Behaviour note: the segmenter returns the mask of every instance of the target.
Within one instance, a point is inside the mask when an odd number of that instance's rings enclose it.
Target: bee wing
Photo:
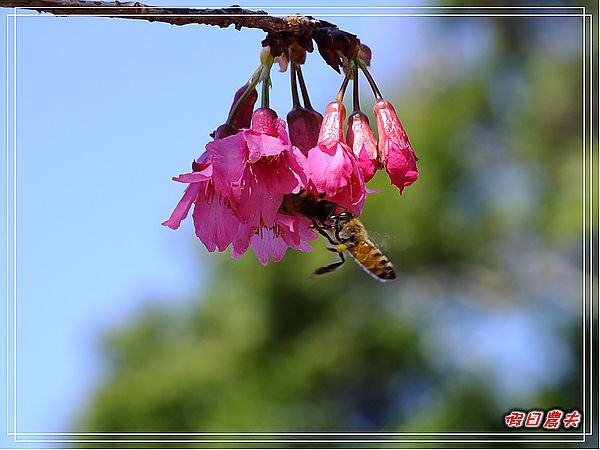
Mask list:
[[[387,233],[375,232],[370,232],[369,237],[377,247],[381,248],[385,248],[390,247],[390,244],[394,241],[394,237]]]

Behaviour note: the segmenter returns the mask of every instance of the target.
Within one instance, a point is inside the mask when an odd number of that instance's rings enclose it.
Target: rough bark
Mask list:
[[[152,22],[162,22],[177,25],[198,24],[218,26],[224,28],[234,24],[236,29],[247,28],[261,29],[269,34],[282,33],[291,33],[305,37],[312,37],[317,30],[322,27],[330,27],[335,25],[306,16],[271,17],[266,11],[253,11],[234,6],[227,8],[213,9],[175,8],[151,6],[136,2],[119,2],[52,0],[0,0],[0,7],[28,9],[58,15],[89,15],[145,20]]]

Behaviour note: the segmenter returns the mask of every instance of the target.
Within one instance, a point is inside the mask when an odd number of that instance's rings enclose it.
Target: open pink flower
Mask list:
[[[238,134],[211,142],[206,147],[214,166],[213,178],[218,192],[235,200],[237,215],[243,223],[252,227],[272,227],[284,194],[297,193],[307,184],[307,178],[305,172],[306,158],[296,147],[292,146],[285,130],[285,122],[278,118],[275,112],[269,109],[259,109],[254,112],[252,120],[252,129],[243,129]]]
[[[346,207],[356,216],[360,215],[366,195],[363,176],[358,160],[346,143],[343,134],[345,115],[345,109],[342,102],[331,102],[327,107],[316,146],[309,150],[307,161],[307,169],[309,177],[317,192],[325,193],[329,199],[336,198],[342,206]]]
[[[237,219],[230,199],[217,193],[212,180],[213,170],[212,163],[208,160],[208,156],[205,152],[192,166],[194,172],[183,174],[172,179],[175,181],[188,184],[183,196],[168,220],[161,224],[174,229],[178,229],[182,221],[186,218],[193,203],[194,206],[193,217],[196,234],[210,252],[217,250],[223,251],[234,241],[243,224]]]
[[[263,109],[254,112],[251,129],[243,129],[237,132],[231,126],[223,125],[215,132],[216,139],[205,146],[207,150],[192,166],[193,171],[174,178],[177,182],[188,183],[185,193],[168,220],[162,224],[176,230],[189,213],[191,206],[194,205],[193,217],[196,234],[209,251],[223,251],[232,244],[232,257],[236,258],[243,254],[251,247],[261,263],[266,265],[269,259],[280,261],[288,248],[304,251],[312,250],[307,242],[317,237],[310,227],[310,221],[306,218],[290,216],[278,213],[284,194],[297,193],[307,184],[308,179],[305,173],[306,157],[292,145],[285,129],[285,124],[272,110]]]
[[[364,113],[359,111],[352,113],[348,120],[347,143],[352,149],[353,153],[357,157],[359,165],[362,171],[365,183],[372,179],[379,167],[377,145],[377,141],[370,126],[368,118]]]
[[[385,166],[392,182],[399,190],[401,194],[403,189],[418,179],[418,170],[416,164],[417,158],[413,151],[405,131],[391,103],[385,100],[381,99],[376,102],[374,109],[377,121],[377,125],[379,137],[379,150],[381,163]]]

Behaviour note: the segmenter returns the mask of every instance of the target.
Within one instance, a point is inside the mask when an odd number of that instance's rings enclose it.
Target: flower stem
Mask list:
[[[238,100],[232,109],[227,119],[226,124],[228,125],[232,125],[242,105],[260,81],[261,77],[262,69],[263,66],[262,63],[254,73],[249,81],[246,89],[242,95]]]
[[[262,90],[261,107],[264,108],[269,108],[269,79],[268,77],[262,80]]]
[[[293,62],[291,62],[290,74],[291,84],[291,88],[293,108],[301,107],[300,106],[300,102],[299,98],[298,91],[296,76],[296,64]]]
[[[347,71],[344,79],[337,96],[336,101],[341,102],[339,103],[343,102],[343,98],[347,87],[350,80],[352,76],[353,70],[353,65],[352,68],[350,64],[352,60],[348,60],[348,69]]]
[[[308,109],[313,109],[310,100],[308,92],[303,76],[300,65],[296,65],[296,68],[299,82],[304,104],[304,107]]]
[[[262,79],[262,89],[261,108],[269,108],[270,71],[274,60],[273,56],[269,53],[266,60],[263,64],[263,68],[261,77]]]
[[[379,100],[383,98],[383,97],[376,84],[375,81],[369,72],[367,68],[365,63],[359,58],[355,58],[355,63],[358,65],[365,75],[370,86],[377,100]]]
[[[358,68],[356,65],[354,69],[353,90],[353,113],[360,112],[359,93],[358,77],[359,73]]]

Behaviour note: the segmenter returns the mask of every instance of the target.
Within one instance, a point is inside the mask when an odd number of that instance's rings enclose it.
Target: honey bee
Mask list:
[[[288,194],[284,196],[279,212],[289,214],[303,216],[312,220],[313,228],[324,237],[332,246],[327,249],[338,254],[340,261],[328,265],[315,270],[312,274],[321,275],[334,271],[345,262],[344,252],[348,252],[364,270],[379,281],[388,281],[396,278],[394,267],[387,257],[377,248],[369,238],[366,228],[362,223],[343,207],[333,202],[303,191],[298,194]],[[337,214],[336,213],[338,208],[345,210]]]
[[[331,218],[334,223],[329,229],[331,235],[327,234],[326,236],[329,242],[334,247],[328,247],[329,250],[337,253],[341,261],[339,261],[317,269],[313,272],[316,275],[322,275],[333,271],[345,263],[344,253],[348,252],[358,264],[368,273],[379,281],[389,281],[396,278],[396,274],[393,266],[389,259],[378,249],[369,238],[365,227],[360,220],[354,217],[350,213],[345,211]]]
[[[335,203],[320,197],[302,190],[299,194],[288,194],[284,195],[282,203],[279,209],[280,213],[296,215],[306,217],[312,220],[314,229],[327,229],[331,227],[332,221],[335,217],[336,208],[346,209]]]

